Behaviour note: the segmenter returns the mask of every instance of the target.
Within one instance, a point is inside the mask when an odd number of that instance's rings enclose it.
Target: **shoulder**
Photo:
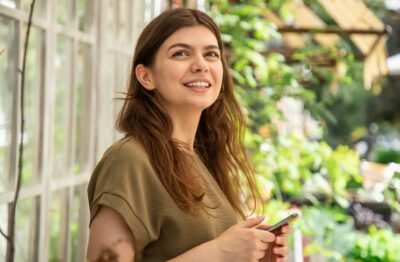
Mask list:
[[[121,139],[112,145],[107,149],[95,168],[91,176],[89,183],[89,191],[94,190],[94,188],[101,189],[101,191],[111,190],[113,191],[117,188],[128,188],[133,184],[138,184],[137,180],[147,180],[152,179],[156,176],[146,152],[142,145],[133,137],[126,137]]]
[[[122,163],[120,162],[134,163],[138,164],[139,163],[148,163],[149,159],[145,149],[143,147],[140,142],[139,142],[133,137],[126,137],[121,139],[108,148],[105,152],[102,160],[105,160]]]
[[[109,147],[96,167],[90,179],[87,190],[91,217],[91,223],[99,211],[101,206],[105,206],[113,209],[121,216],[135,236],[135,240],[141,249],[142,247],[149,242],[148,229],[146,222],[146,214],[148,206],[153,206],[152,201],[151,194],[161,190],[155,173],[151,165],[146,152],[141,144],[134,137],[127,137],[118,141]]]

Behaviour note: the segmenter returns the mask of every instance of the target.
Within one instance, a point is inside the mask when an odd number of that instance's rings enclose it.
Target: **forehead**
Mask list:
[[[174,32],[171,36],[168,37],[162,45],[160,49],[164,49],[176,43],[183,43],[187,44],[191,46],[201,46],[214,45],[218,46],[218,42],[217,39],[211,30],[205,26],[201,25],[197,25],[195,26],[183,27]]]

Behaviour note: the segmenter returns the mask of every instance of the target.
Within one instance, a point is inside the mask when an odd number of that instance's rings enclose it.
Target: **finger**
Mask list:
[[[268,231],[269,227],[270,228],[272,227],[269,225],[261,225],[255,228],[257,228],[257,229],[270,232],[274,234],[275,235],[280,235],[283,234],[279,231],[281,231],[281,228],[275,230],[271,232],[272,231]]]
[[[265,256],[265,251],[259,250],[261,251],[257,251],[254,257],[257,261]]]
[[[288,251],[289,251],[287,247],[274,247],[273,249],[273,253],[276,255],[284,256],[283,257],[288,255]]]
[[[258,249],[256,250],[264,251],[268,249],[270,245],[267,243],[260,241],[256,248]]]
[[[240,223],[239,224],[240,227],[245,228],[251,228],[256,226],[263,222],[265,218],[265,216],[258,216],[260,217],[251,218],[244,221]]]
[[[267,231],[256,229],[254,229],[258,234],[260,240],[264,242],[269,243],[273,242],[275,239],[275,235],[272,233]]]
[[[286,225],[282,227],[280,231],[281,234],[287,234],[291,232],[291,227],[288,225]]]
[[[263,225],[260,225],[256,228],[262,230],[266,230],[272,226],[261,224]]]
[[[277,230],[276,229],[273,233],[277,235],[286,234],[290,233],[292,231],[290,226],[289,225],[285,225],[283,226]],[[263,230],[267,230],[272,226],[268,225],[260,225],[256,228],[258,229]]]
[[[279,245],[283,245],[282,246],[287,244],[288,240],[287,235],[279,235],[281,236],[277,236],[275,240],[275,243]]]

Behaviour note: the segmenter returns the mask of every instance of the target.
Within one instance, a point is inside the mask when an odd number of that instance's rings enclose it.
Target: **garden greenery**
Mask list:
[[[330,261],[342,261],[346,258],[365,261],[398,261],[391,253],[400,250],[399,237],[389,233],[391,229],[379,229],[373,228],[367,233],[354,229],[353,218],[345,213],[353,196],[362,186],[362,181],[359,172],[360,157],[353,149],[341,143],[350,141],[341,138],[354,134],[357,125],[362,124],[363,118],[360,109],[372,93],[364,89],[362,82],[362,64],[356,61],[354,47],[345,39],[334,47],[323,47],[312,44],[296,52],[293,57],[302,63],[288,64],[284,56],[278,53],[269,52],[269,48],[282,40],[275,25],[269,22],[264,16],[265,10],[274,11],[285,17],[291,17],[284,7],[288,0],[262,1],[258,0],[229,2],[225,0],[210,1],[210,14],[220,27],[234,78],[238,98],[243,106],[248,120],[248,127],[245,142],[250,152],[254,168],[258,175],[257,180],[265,201],[265,210],[272,223],[287,215],[292,200],[305,199],[314,204],[302,208],[303,216],[298,225],[310,242],[305,251],[305,255],[323,256]],[[285,99],[302,102],[304,112],[309,112],[317,122],[313,130],[304,130],[289,132],[282,127],[286,120],[280,104]],[[344,68],[339,75],[330,68],[318,67],[310,57],[318,57],[326,54]],[[385,246],[378,255],[371,250],[376,239],[386,242],[391,241],[395,244]],[[329,22],[329,18],[315,1],[305,1],[315,7],[321,16]],[[392,204],[396,206],[397,190],[386,194]],[[344,130],[337,136],[328,133],[335,128]],[[330,146],[323,138],[328,139],[335,147]]]

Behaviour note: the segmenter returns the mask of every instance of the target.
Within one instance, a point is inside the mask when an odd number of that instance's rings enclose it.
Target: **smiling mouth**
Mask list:
[[[188,82],[190,83],[186,83],[183,85],[189,88],[207,88],[211,87],[211,84],[207,82]]]

